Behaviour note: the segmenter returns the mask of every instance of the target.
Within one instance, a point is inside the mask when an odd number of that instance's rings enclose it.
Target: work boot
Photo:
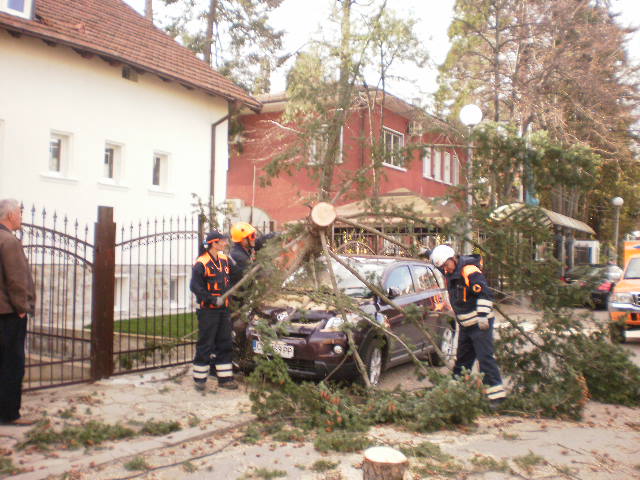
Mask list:
[[[489,404],[491,411],[495,411],[499,410],[502,404],[506,399],[507,398],[501,397],[503,398],[498,398],[489,400]]]
[[[27,416],[23,416],[16,419],[9,421],[4,421],[0,422],[1,425],[8,426],[17,426],[21,427],[34,425],[40,420],[33,417]]]
[[[231,390],[235,390],[239,388],[238,384],[234,379],[223,382],[219,382],[218,384],[219,388],[222,388]]]

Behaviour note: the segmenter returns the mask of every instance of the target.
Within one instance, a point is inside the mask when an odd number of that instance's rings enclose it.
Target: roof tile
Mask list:
[[[80,49],[131,65],[135,67],[224,98],[231,101],[236,100],[255,110],[260,109],[260,102],[230,80],[217,72],[188,49],[182,46],[121,0],[36,0],[35,20],[28,20],[0,12],[0,27],[17,32]]]

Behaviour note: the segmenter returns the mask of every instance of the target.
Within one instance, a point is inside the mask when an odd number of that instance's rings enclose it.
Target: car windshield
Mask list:
[[[324,259],[318,259],[307,263],[297,271],[285,282],[285,286],[294,288],[314,290],[324,286],[332,289],[330,274]],[[372,293],[369,288],[360,281],[348,270],[332,258],[332,264],[338,288],[343,294],[356,298],[369,298]],[[346,263],[372,284],[379,285],[385,265],[382,261],[351,258],[344,258]]]
[[[640,258],[632,258],[629,262],[625,272],[624,279],[640,279]]]

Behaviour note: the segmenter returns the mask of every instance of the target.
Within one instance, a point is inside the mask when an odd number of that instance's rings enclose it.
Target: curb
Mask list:
[[[67,459],[53,459],[45,465],[41,466],[36,470],[19,474],[10,478],[14,480],[42,480],[54,475],[61,475],[72,469],[92,468],[142,454],[151,450],[156,450],[171,447],[186,442],[200,440],[216,434],[223,433],[244,426],[255,419],[251,414],[237,415],[233,423],[219,419],[211,428],[204,430],[199,427],[194,427],[183,430],[161,437],[148,438],[115,444],[108,451],[89,456],[84,456],[76,461],[71,462]]]

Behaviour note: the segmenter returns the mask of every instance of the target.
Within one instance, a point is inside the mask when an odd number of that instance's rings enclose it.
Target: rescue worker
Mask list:
[[[193,377],[197,390],[205,390],[210,367],[209,363],[211,354],[215,352],[215,368],[219,387],[229,389],[237,389],[238,386],[233,377],[232,360],[232,327],[228,305],[228,299],[221,303],[219,299],[231,286],[230,276],[232,271],[228,257],[223,252],[227,244],[225,235],[219,232],[215,230],[208,233],[204,242],[205,252],[197,259],[192,271],[190,289],[195,295],[199,306],[197,313],[199,333],[193,365]]]
[[[256,229],[248,223],[244,222],[238,222],[232,226],[230,231],[233,244],[230,251],[230,255],[234,266],[232,278],[232,283],[235,284],[243,277],[250,265],[255,261],[256,255]]]
[[[231,262],[234,267],[231,279],[234,285],[242,278],[256,258],[256,253],[264,246],[265,242],[277,235],[275,232],[257,237],[257,231],[251,224],[244,222],[238,222],[232,226],[230,231],[233,244],[230,252]]]
[[[506,394],[497,363],[494,356],[493,331],[494,320],[493,307],[493,297],[486,279],[481,270],[481,255],[458,256],[453,248],[447,245],[438,245],[431,253],[431,261],[438,268],[444,272],[451,303],[460,327],[456,360],[453,371],[453,376],[459,376],[464,368],[470,371],[476,359],[479,363],[479,369],[484,375],[485,392],[492,408],[496,407],[505,400]]]

